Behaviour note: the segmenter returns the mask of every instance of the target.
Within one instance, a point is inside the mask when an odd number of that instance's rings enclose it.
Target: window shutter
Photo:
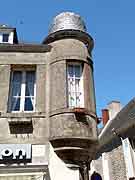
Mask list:
[[[0,103],[1,101],[0,106],[0,112],[7,112],[7,108],[9,107],[7,107],[8,101],[9,90],[10,74],[10,65],[0,65]]]

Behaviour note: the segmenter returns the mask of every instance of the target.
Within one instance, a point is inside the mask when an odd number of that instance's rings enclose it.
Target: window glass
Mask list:
[[[20,109],[20,98],[12,97],[11,107],[11,111],[19,111]]]
[[[32,98],[25,98],[25,105],[24,110],[27,111],[33,111],[33,105]]]
[[[3,42],[8,42],[9,38],[9,34],[3,34]]]
[[[68,65],[68,73],[69,77],[73,77],[74,73],[73,75],[73,65]]]
[[[13,81],[16,82],[21,82],[22,76],[22,72],[20,71],[14,71],[13,74]]]
[[[76,78],[80,78],[81,74],[80,70],[81,72],[81,69],[79,65],[77,65],[73,68],[76,68],[74,69],[75,75]]]
[[[35,75],[34,71],[28,71],[26,74],[26,87],[25,96],[34,96],[34,89],[35,79]]]
[[[12,88],[12,96],[20,96],[21,94],[21,86],[22,76],[22,72],[17,71],[16,70],[13,74]]]

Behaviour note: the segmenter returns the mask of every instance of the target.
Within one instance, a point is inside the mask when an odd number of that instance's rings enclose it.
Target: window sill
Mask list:
[[[34,112],[32,113],[24,113],[20,112],[22,113],[1,113],[0,118],[6,118],[9,124],[10,125],[19,124],[17,125],[21,124],[25,124],[29,125],[27,124],[32,124],[32,120],[36,119],[34,118],[41,119],[39,118],[44,118],[46,117],[45,113]]]
[[[73,109],[74,113],[85,114],[87,113],[87,110],[84,108],[78,107],[74,107]]]
[[[0,118],[37,118],[35,117],[39,118],[37,117],[44,117],[42,118],[46,117],[46,113],[44,112],[16,112],[2,113],[1,111]]]

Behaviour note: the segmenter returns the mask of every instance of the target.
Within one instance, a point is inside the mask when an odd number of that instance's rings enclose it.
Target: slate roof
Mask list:
[[[102,131],[99,135],[98,137],[99,139],[99,143],[100,147],[101,147],[106,144],[110,142],[117,137],[123,137],[123,138],[133,135],[131,136],[135,136],[135,98],[133,98],[116,116],[115,118],[109,121],[108,122]]]

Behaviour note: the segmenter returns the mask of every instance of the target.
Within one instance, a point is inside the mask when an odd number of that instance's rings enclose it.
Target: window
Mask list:
[[[129,138],[130,143],[134,151],[135,151],[135,137],[131,137],[133,138]]]
[[[11,78],[10,89],[10,93],[9,110],[13,112],[18,112],[28,111],[28,112],[36,110],[35,109],[35,91],[36,87],[35,80],[35,71],[27,70],[28,71],[22,70],[18,70],[16,71],[12,71]]]
[[[2,38],[3,37],[2,43],[3,42],[8,42],[9,40],[9,34],[3,34]]]
[[[9,174],[5,173],[6,174],[2,173],[0,175],[0,180],[42,180],[47,178],[44,178],[44,173],[42,172],[34,172],[34,169],[33,172],[29,172],[28,174],[27,169],[25,173],[24,171],[26,170],[24,168],[23,172],[19,173],[10,173],[12,174],[8,173]]]
[[[67,67],[67,71],[68,85],[68,95],[69,107],[83,107],[84,105],[83,88],[83,83],[82,68],[82,64],[80,63],[69,63]]]

